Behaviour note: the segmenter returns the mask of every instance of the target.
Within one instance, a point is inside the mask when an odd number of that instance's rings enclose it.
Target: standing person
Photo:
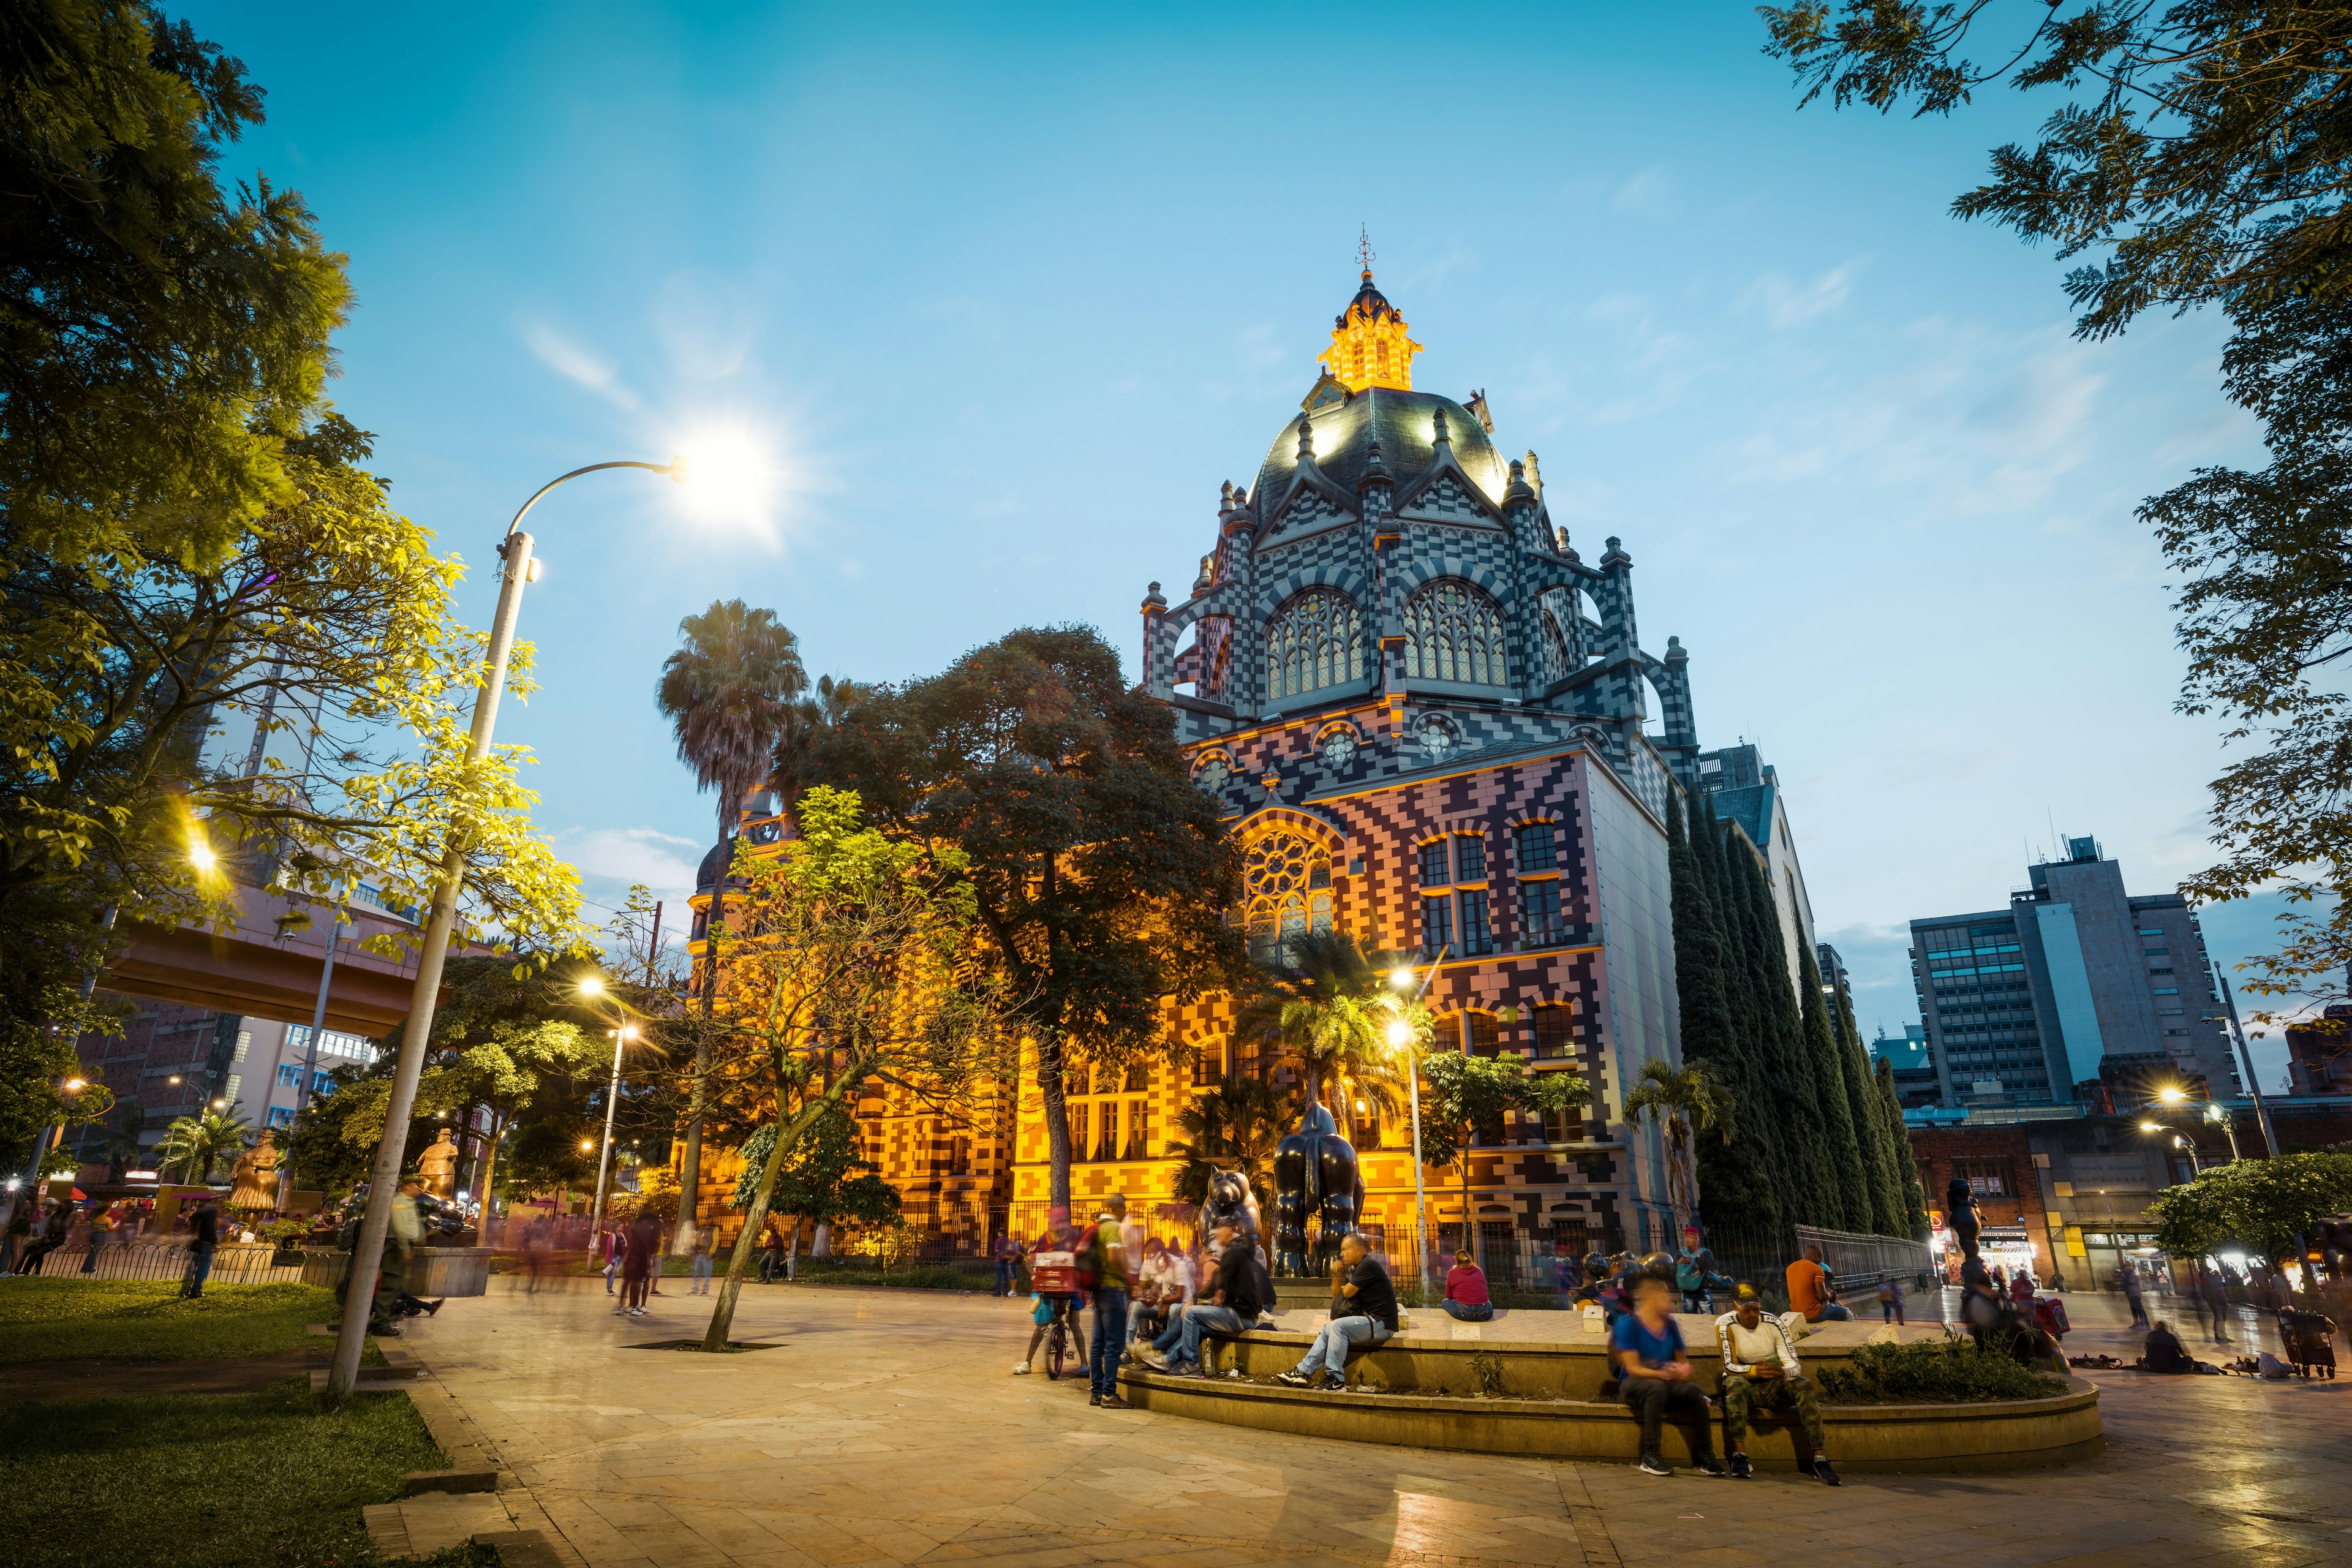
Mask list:
[[[1107,1195],[1097,1221],[1079,1239],[1079,1268],[1093,1274],[1094,1310],[1089,1405],[1113,1409],[1129,1408],[1117,1391],[1117,1373],[1125,1347],[1129,1297],[1132,1278],[1125,1237],[1126,1197],[1117,1193]]]
[[[16,1200],[6,1229],[5,1255],[0,1255],[0,1275],[15,1273],[31,1242],[37,1208],[28,1194]]]
[[[106,1244],[116,1222],[111,1205],[94,1209],[89,1221],[89,1242],[84,1262],[79,1272],[94,1276],[100,1254]]]
[[[622,1251],[620,1233],[614,1222],[607,1221],[600,1229],[595,1242],[603,1265],[603,1274],[608,1297],[615,1295],[615,1279],[619,1269]]]
[[[425,1232],[415,1198],[424,1191],[421,1178],[413,1174],[404,1177],[392,1207],[371,1309],[370,1334],[398,1338],[399,1331],[393,1319],[408,1293],[405,1285],[411,1256]]]
[[[692,1283],[689,1293],[709,1295],[712,1273],[711,1231],[708,1228],[697,1228],[693,1246]]]
[[[1802,1258],[1788,1266],[1785,1274],[1786,1289],[1791,1309],[1801,1313],[1808,1322],[1852,1321],[1852,1311],[1838,1301],[1832,1279],[1822,1262],[1822,1248],[1818,1243],[1806,1246]]]
[[[2138,1329],[2149,1329],[2150,1323],[2144,1304],[2144,1286],[2137,1265],[2127,1260],[2119,1267],[2120,1283],[2132,1314],[2132,1327]]]
[[[1675,1285],[1682,1294],[1684,1311],[1693,1314],[1713,1314],[1713,1287],[1720,1275],[1720,1267],[1710,1249],[1704,1245],[1700,1228],[1695,1223],[1682,1227],[1682,1247],[1675,1262]]]
[[[2211,1321],[2212,1342],[2221,1344],[2232,1343],[2226,1331],[2230,1305],[2225,1286],[2220,1273],[2205,1268],[2201,1272],[2200,1294]]]
[[[1815,1478],[1832,1486],[1842,1484],[1826,1456],[1816,1394],[1780,1322],[1762,1313],[1760,1300],[1753,1286],[1743,1282],[1734,1289],[1735,1310],[1717,1320],[1716,1330],[1724,1371],[1723,1397],[1725,1436],[1732,1479],[1749,1479],[1752,1467],[1743,1448],[1749,1411],[1758,1408],[1794,1408],[1811,1458],[1807,1468]]]
[[[2024,1306],[2032,1302],[2035,1292],[2035,1282],[2027,1271],[2021,1269],[2011,1281],[2010,1291],[2011,1300],[2014,1305]]]
[[[629,1316],[647,1316],[646,1300],[652,1269],[659,1267],[661,1226],[651,1215],[641,1214],[628,1226],[622,1275],[625,1290],[623,1310]]]
[[[209,1273],[219,1241],[218,1212],[214,1199],[207,1195],[198,1205],[191,1229],[189,1268],[181,1291],[182,1298],[201,1298],[205,1282]]]
[[[1449,1316],[1458,1321],[1482,1322],[1492,1321],[1494,1310],[1486,1279],[1467,1250],[1454,1253],[1454,1265],[1446,1276],[1441,1307]]]
[[[1905,1323],[1905,1293],[1900,1279],[1890,1274],[1881,1272],[1877,1280],[1877,1298],[1881,1306],[1883,1321],[1889,1321],[1901,1325]]]
[[[1398,1313],[1392,1284],[1381,1266],[1370,1257],[1368,1246],[1360,1235],[1351,1232],[1342,1238],[1339,1270],[1329,1319],[1318,1333],[1305,1358],[1293,1369],[1276,1374],[1277,1381],[1292,1386],[1334,1391],[1345,1388],[1346,1356],[1350,1344],[1364,1343],[1376,1348],[1398,1331]]]
[[[1612,1359],[1615,1363],[1622,1400],[1637,1413],[1641,1422],[1641,1457],[1637,1467],[1645,1474],[1663,1477],[1674,1473],[1662,1458],[1661,1425],[1671,1418],[1685,1429],[1696,1466],[1706,1475],[1720,1478],[1727,1473],[1714,1456],[1707,1403],[1702,1391],[1690,1379],[1691,1366],[1685,1355],[1685,1343],[1671,1311],[1672,1291],[1666,1280],[1645,1275],[1635,1283],[1633,1310],[1618,1321],[1611,1335]]]
[[[1009,1297],[1013,1294],[1013,1261],[1014,1251],[1011,1235],[1008,1233],[998,1237],[993,1249],[995,1275],[992,1295],[1002,1298]]]

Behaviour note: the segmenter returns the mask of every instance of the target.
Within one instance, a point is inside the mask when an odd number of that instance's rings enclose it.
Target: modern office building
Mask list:
[[[1942,1104],[1937,1077],[1924,1025],[1906,1025],[1901,1037],[1880,1036],[1869,1046],[1873,1062],[1886,1061],[1892,1069],[1899,1104],[1905,1109]]]
[[[1696,780],[1699,792],[1710,798],[1717,816],[1738,822],[1764,858],[1780,923],[1793,984],[1801,983],[1800,944],[1815,945],[1814,925],[1803,874],[1790,826],[1785,797],[1773,767],[1763,763],[1756,744],[1745,743],[1698,753]]]
[[[2336,1095],[2352,1093],[2352,1005],[2338,1004],[2326,1006],[2318,1018],[2288,1025],[2284,1031],[2289,1058],[2289,1095],[2294,1096]]]
[[[2104,858],[2095,838],[2068,838],[2066,858],[2031,866],[2028,887],[2012,893],[2008,908],[1913,921],[1910,955],[1941,1106],[2052,1103],[2078,1100],[2077,1085],[2097,1084],[2110,1058],[2197,1077],[2217,1096],[2241,1091],[2196,916],[2179,894],[2127,895],[2117,862]]]

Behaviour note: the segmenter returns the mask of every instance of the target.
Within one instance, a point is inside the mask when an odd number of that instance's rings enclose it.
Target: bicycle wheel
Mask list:
[[[1049,1332],[1046,1346],[1046,1367],[1049,1380],[1058,1380],[1064,1369],[1066,1352],[1066,1343],[1064,1332],[1057,1323]]]

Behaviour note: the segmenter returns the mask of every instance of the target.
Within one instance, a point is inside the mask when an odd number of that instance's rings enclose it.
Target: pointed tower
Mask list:
[[[1369,248],[1364,249],[1360,289],[1336,321],[1330,346],[1319,358],[1330,376],[1353,393],[1374,387],[1401,391],[1412,390],[1411,361],[1423,346],[1409,338],[1406,321],[1374,285]]]

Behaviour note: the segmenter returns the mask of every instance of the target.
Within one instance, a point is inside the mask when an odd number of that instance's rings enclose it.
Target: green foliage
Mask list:
[[[1206,1092],[1192,1098],[1175,1118],[1174,1130],[1182,1136],[1168,1142],[1167,1155],[1183,1162],[1172,1188],[1178,1200],[1200,1205],[1207,1200],[1211,1175],[1221,1169],[1237,1172],[1246,1180],[1263,1212],[1269,1212],[1273,1202],[1272,1163],[1286,1122],[1280,1100],[1271,1086],[1256,1079],[1234,1074]]]
[[[1980,1351],[1972,1339],[1956,1336],[1939,1340],[1859,1346],[1846,1366],[1824,1365],[1818,1370],[1817,1380],[1823,1400],[1841,1403],[1967,1402],[2033,1399],[2056,1396],[2065,1389],[2059,1377],[2027,1367],[1998,1344]]]
[[[1696,1203],[1696,1136],[1711,1131],[1727,1143],[1734,1133],[1731,1099],[1710,1068],[1703,1063],[1687,1063],[1678,1069],[1661,1060],[1644,1062],[1637,1082],[1624,1098],[1621,1110],[1629,1121],[1646,1115],[1659,1124],[1667,1143],[1670,1200],[1677,1233],[1683,1221],[1695,1213]]]
[[[207,1183],[215,1180],[223,1167],[232,1163],[251,1142],[251,1131],[246,1120],[233,1112],[206,1109],[195,1116],[177,1118],[168,1126],[154,1149],[159,1171],[177,1171],[186,1182]]]
[[[0,1364],[64,1360],[155,1362],[251,1358],[295,1352],[312,1343],[306,1324],[331,1317],[336,1304],[331,1290],[299,1283],[208,1284],[202,1298],[181,1298],[178,1279],[153,1280],[83,1279],[46,1275],[16,1280],[0,1297]]]
[[[2228,395],[2262,419],[2271,464],[2256,471],[2208,468],[2138,509],[2182,583],[2176,635],[2189,658],[2178,708],[2222,715],[2239,755],[2214,783],[2210,821],[2222,858],[2181,884],[2187,895],[2213,901],[2281,889],[2288,901],[2274,951],[2253,960],[2248,989],[2267,996],[2338,1000],[2352,946],[2352,704],[2340,676],[2352,637],[2352,331],[2345,219],[2352,188],[2352,133],[2338,110],[2343,56],[2352,46],[2352,10],[2261,0],[2210,0],[2171,5],[2030,6],[2022,47],[1995,47],[1989,68],[1961,53],[1986,6],[1811,1],[1764,10],[1769,53],[1790,62],[1806,98],[1948,115],[1995,80],[2063,96],[2033,143],[1993,148],[1990,182],[1955,199],[1956,216],[1994,219],[2066,258],[2094,253],[2064,279],[2084,338],[2117,334],[2145,309],[2221,306],[2232,326],[2221,365]]]
[[[911,844],[956,847],[976,915],[972,955],[1001,979],[1004,1005],[1020,1031],[1034,1043],[1051,1153],[1050,1203],[1067,1206],[1071,1152],[1064,1098],[1065,1062],[1080,1058],[1119,1064],[1165,1051],[1162,1005],[1234,987],[1247,971],[1241,940],[1223,918],[1238,896],[1238,864],[1214,802],[1192,785],[1175,742],[1172,710],[1129,686],[1116,651],[1090,628],[1023,629],[966,655],[942,675],[872,693],[810,747],[800,780],[856,790],[883,830]]]
[[[883,1277],[887,1281],[892,1270],[917,1253],[923,1240],[923,1232],[902,1218],[893,1218],[858,1233],[851,1247],[857,1255],[874,1258]]]
[[[1425,1159],[1433,1165],[1462,1164],[1465,1187],[1468,1180],[1467,1162],[1460,1157],[1474,1145],[1478,1128],[1493,1125],[1509,1110],[1552,1113],[1591,1102],[1591,1087],[1580,1075],[1564,1071],[1532,1072],[1517,1056],[1486,1058],[1458,1051],[1438,1051],[1421,1058],[1423,1145]]]
[[[1822,1213],[1836,1215],[1835,1228],[1867,1234],[1874,1227],[1868,1173],[1864,1163],[1861,1137],[1848,1089],[1843,1061],[1814,951],[1800,935],[1799,946],[1801,1024],[1806,1061],[1816,1101],[1821,1110],[1818,1126],[1833,1185],[1824,1195]]]
[[[780,1165],[770,1212],[818,1225],[882,1226],[898,1220],[901,1199],[896,1188],[878,1175],[878,1165],[859,1156],[858,1128],[847,1106],[830,1100]],[[746,1163],[729,1205],[739,1209],[750,1207],[776,1140],[773,1125],[757,1130],[740,1151]]]
[[[0,1495],[0,1522],[17,1568],[149,1568],[166,1562],[184,1568],[350,1568],[381,1561],[364,1527],[362,1508],[401,1499],[408,1473],[446,1466],[410,1398],[366,1396],[329,1411],[297,1380],[259,1394],[174,1395],[13,1404],[0,1410],[0,1465],[15,1483]],[[483,1568],[488,1549],[462,1548],[418,1561],[418,1568]],[[56,1500],[74,1497],[68,1519]]]
[[[2307,1237],[2315,1220],[2352,1212],[2352,1152],[2294,1152],[2273,1159],[2245,1159],[2207,1168],[2191,1182],[2165,1189],[2149,1201],[2148,1211],[2158,1219],[2157,1244],[2173,1256],[2205,1257],[2234,1242],[2273,1259],[2292,1256],[2297,1235]]]
[[[1399,1016],[1400,1001],[1390,985],[1391,972],[1413,961],[1412,955],[1395,952],[1366,953],[1349,933],[1307,931],[1286,941],[1279,963],[1254,967],[1252,987],[1236,1007],[1235,1037],[1265,1040],[1297,1059],[1303,1067],[1301,1109],[1322,1099],[1327,1079],[1332,1085],[1328,1103],[1343,1133],[1353,1133],[1355,1100],[1360,1098],[1391,1110],[1400,1102],[1405,1081],[1397,1050],[1387,1040],[1387,1026]]]
[[[1477,1386],[1477,1396],[1498,1397],[1505,1392],[1505,1366],[1499,1356],[1489,1351],[1479,1351],[1469,1357],[1469,1363]]]

